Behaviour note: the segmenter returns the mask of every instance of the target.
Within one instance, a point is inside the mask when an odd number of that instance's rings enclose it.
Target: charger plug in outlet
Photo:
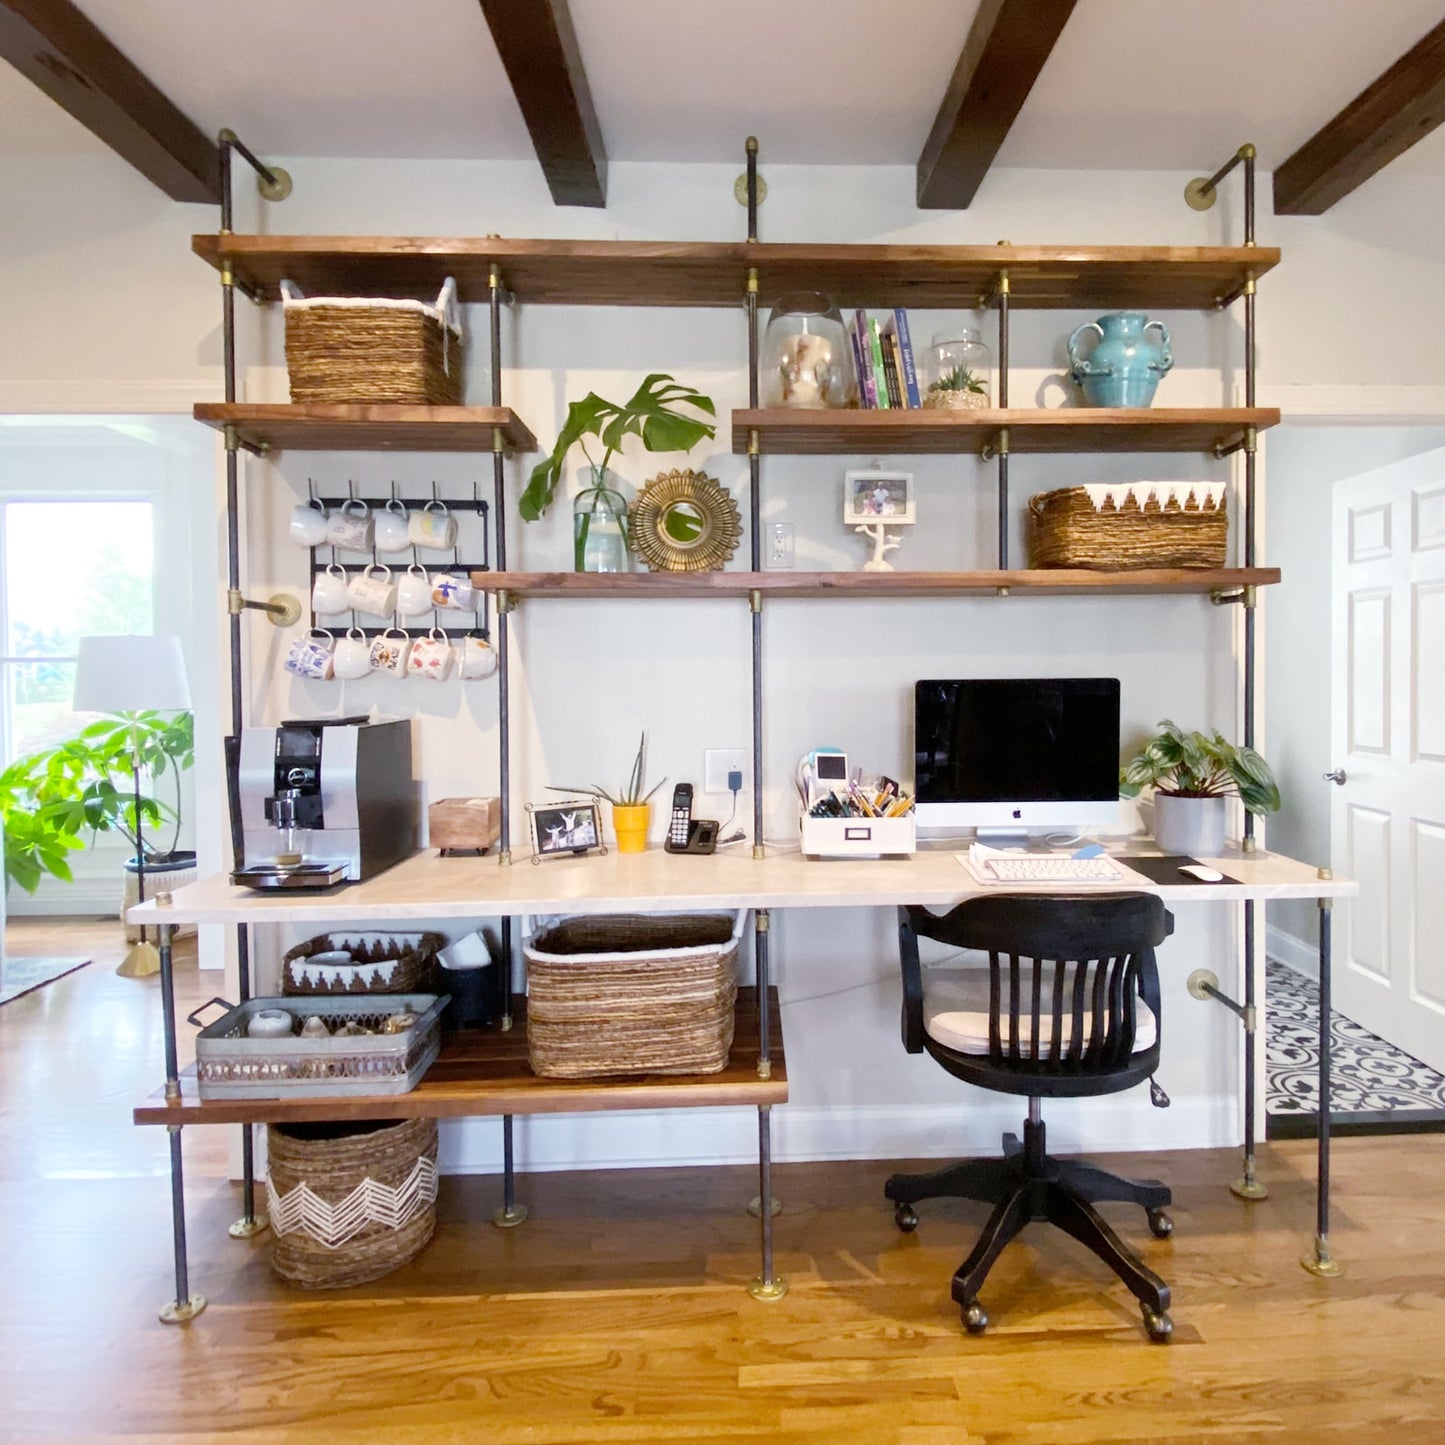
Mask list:
[[[703,792],[727,795],[730,791],[729,774],[735,772],[747,777],[749,750],[745,748],[726,749],[704,749]]]

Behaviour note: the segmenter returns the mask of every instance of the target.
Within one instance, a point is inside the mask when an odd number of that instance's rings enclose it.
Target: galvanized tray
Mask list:
[[[209,1006],[220,1003],[228,1010],[221,1018],[202,1028],[196,1039],[197,1090],[202,1099],[317,1097],[402,1094],[413,1090],[441,1048],[439,1021],[448,998],[432,994],[256,998],[236,1006],[215,998],[189,1016],[192,1022]],[[333,1026],[350,1020],[377,1029],[388,1015],[408,1010],[418,1015],[418,1022],[402,1033],[318,1038],[302,1037],[250,1038],[245,1031],[252,1015],[268,1009],[284,1010],[301,1022],[316,1014]]]

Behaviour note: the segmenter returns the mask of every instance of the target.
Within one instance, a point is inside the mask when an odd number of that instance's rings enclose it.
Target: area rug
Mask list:
[[[8,957],[0,968],[0,1005],[87,965],[92,960],[82,957],[66,957],[42,956],[38,957]]]

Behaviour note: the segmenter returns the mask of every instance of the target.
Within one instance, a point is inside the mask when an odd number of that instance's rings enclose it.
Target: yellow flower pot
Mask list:
[[[618,851],[622,853],[636,853],[645,851],[651,810],[649,803],[631,806],[612,805],[612,816]]]

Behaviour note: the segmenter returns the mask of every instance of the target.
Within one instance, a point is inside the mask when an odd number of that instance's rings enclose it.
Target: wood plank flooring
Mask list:
[[[778,1167],[777,1262],[791,1289],[780,1303],[754,1302],[742,1287],[758,1271],[757,1224],[744,1211],[757,1183],[752,1168],[543,1174],[519,1181],[533,1218],[512,1232],[489,1225],[500,1192],[495,1178],[445,1179],[436,1240],[414,1265],[364,1288],[314,1296],[281,1286],[266,1267],[267,1240],[231,1241],[239,1191],[223,1178],[227,1129],[186,1129],[193,1285],[211,1300],[200,1319],[179,1329],[156,1322],[171,1283],[165,1131],[131,1126],[129,1109],[157,1080],[161,1047],[156,983],[115,978],[120,929],[14,922],[11,951],[94,954],[98,962],[0,1010],[0,1440],[608,1442],[822,1441],[1026,1445],[1161,1441],[1438,1442],[1445,1439],[1445,1146],[1435,1137],[1343,1139],[1336,1153],[1335,1249],[1348,1271],[1337,1281],[1316,1280],[1297,1265],[1314,1220],[1313,1147],[1299,1140],[1265,1147],[1260,1162],[1271,1200],[1247,1206],[1226,1190],[1238,1164],[1232,1151],[1136,1155],[1110,1162],[1174,1185],[1176,1234],[1158,1243],[1126,1209],[1111,1216],[1174,1288],[1175,1342],[1147,1344],[1132,1300],[1080,1246],[1036,1225],[996,1265],[983,1298],[995,1323],[981,1340],[965,1336],[946,1290],[984,1215],[981,1205],[925,1204],[917,1233],[898,1235],[880,1193],[889,1163],[826,1163]],[[217,990],[186,964],[177,983],[183,1005]]]

